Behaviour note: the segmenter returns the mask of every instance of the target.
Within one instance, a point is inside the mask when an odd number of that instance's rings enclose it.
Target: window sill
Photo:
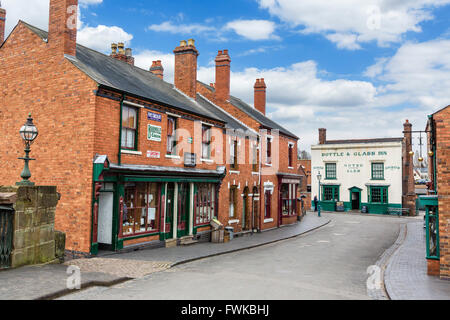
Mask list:
[[[272,218],[268,218],[270,219],[264,219],[264,223],[267,224],[267,223],[271,223],[275,220]]]
[[[208,159],[201,159],[202,162],[213,164],[214,162],[214,160]]]
[[[272,164],[267,164],[266,162],[265,166],[270,167],[272,167]]]
[[[288,167],[288,169],[293,170],[294,170],[294,167]]]
[[[252,175],[258,175],[259,177],[260,173],[258,172],[252,172]]]
[[[235,174],[239,175],[240,173],[240,171],[238,171],[230,170],[230,174]]]
[[[138,151],[128,150],[122,149],[121,152],[123,154],[138,155],[142,155],[142,152]]]
[[[165,158],[172,159],[177,159],[178,160],[182,158],[179,156],[171,155],[167,155],[166,153]]]
[[[229,220],[228,223],[229,225],[233,224],[237,224],[241,221],[237,219],[232,219],[234,220]]]

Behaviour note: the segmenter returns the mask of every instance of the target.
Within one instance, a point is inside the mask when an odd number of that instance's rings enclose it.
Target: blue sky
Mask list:
[[[264,77],[268,86],[268,115],[301,137],[304,149],[317,142],[317,128],[326,127],[330,139],[402,136],[402,122],[408,119],[419,129],[424,129],[427,114],[450,104],[450,0],[368,0],[363,2],[359,0],[231,0],[219,2],[202,1],[118,0],[80,0],[80,17],[78,42],[108,54],[111,42],[125,41],[133,50],[138,66],[147,69],[153,60],[161,59],[166,70],[165,79],[170,82],[173,77],[173,49],[183,40],[194,38],[199,52],[199,79],[208,83],[214,81],[214,68],[212,62],[218,50],[229,49],[232,60],[232,94],[252,104],[255,78]],[[48,0],[2,0],[3,6],[8,10],[7,33],[20,18],[47,30],[48,20]]]

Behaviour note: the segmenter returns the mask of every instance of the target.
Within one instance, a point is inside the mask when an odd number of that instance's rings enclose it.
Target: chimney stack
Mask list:
[[[134,66],[135,60],[133,56],[132,55],[132,49],[128,48],[125,49],[125,47],[124,43],[119,42],[118,44],[114,43],[111,44],[111,52],[110,56],[116,59],[127,63],[133,66]]]
[[[222,50],[224,51],[219,51],[217,56],[215,60],[216,64],[216,75],[215,90],[216,88],[215,97],[219,102],[224,102],[230,99],[230,85],[231,59],[228,53],[228,50]]]
[[[76,56],[77,21],[78,0],[50,0],[49,21],[48,43],[62,58],[64,54]]]
[[[410,215],[414,215],[416,207],[415,200],[416,200],[414,176],[414,166],[413,161],[414,155],[412,147],[412,125],[407,119],[404,125],[404,143],[403,166],[403,196],[402,207],[410,209]]]
[[[6,10],[2,8],[1,7],[1,1],[0,3],[0,45],[4,42],[5,34],[6,14]]]
[[[164,68],[163,68],[161,60],[157,60],[152,62],[152,67],[151,65],[150,72],[152,73],[158,77],[162,80],[164,79]]]
[[[322,145],[326,143],[327,139],[326,134],[327,136],[327,129],[323,128],[320,128],[319,131],[319,144]]]
[[[190,97],[194,99],[196,98],[197,70],[197,60],[199,55],[198,51],[195,46],[195,41],[192,39],[186,42],[185,40],[181,41],[179,46],[174,50],[175,58],[175,87]]]
[[[259,111],[265,115],[266,113],[266,89],[267,87],[265,83],[264,78],[260,79],[257,79],[255,84],[254,87],[254,107]]]

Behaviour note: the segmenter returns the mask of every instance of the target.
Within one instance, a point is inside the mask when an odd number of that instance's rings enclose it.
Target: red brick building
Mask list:
[[[420,198],[423,204],[427,205],[427,220],[428,224],[427,233],[427,247],[428,271],[430,275],[440,275],[441,279],[450,280],[450,170],[450,105],[429,116],[428,124],[426,130],[428,132],[429,170],[429,174],[431,181],[429,185],[429,196]]]
[[[41,185],[56,185],[62,196],[56,212],[56,228],[67,233],[66,249],[74,252],[95,254],[101,249],[115,250],[142,243],[161,245],[168,241],[189,241],[207,236],[211,219],[216,216],[222,223],[233,227],[235,232],[262,230],[294,222],[296,217],[295,189],[299,181],[296,171],[297,137],[270,120],[261,112],[229,95],[229,60],[226,53],[218,56],[216,90],[197,81],[197,51],[194,40],[184,41],[175,50],[175,86],[163,81],[163,68],[159,60],[148,71],[135,67],[132,52],[121,44],[112,46],[111,56],[107,56],[76,43],[76,0],[50,0],[49,32],[44,31],[20,21],[5,41],[0,41],[1,135],[0,169],[3,173],[0,185],[12,185],[19,179],[22,164],[17,158],[21,156],[22,144],[18,131],[30,111],[41,134],[32,147],[32,156],[38,160],[30,164],[32,180]],[[4,10],[0,11],[0,35],[4,30]],[[255,95],[266,94],[259,80]],[[274,152],[276,145],[280,145],[280,153]]]

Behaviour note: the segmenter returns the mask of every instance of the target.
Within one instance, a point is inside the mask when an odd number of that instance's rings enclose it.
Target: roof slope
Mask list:
[[[152,101],[161,103],[183,111],[201,116],[222,122],[227,122],[215,114],[215,110],[213,111],[209,110],[208,105],[198,103],[178,90],[172,85],[162,80],[150,72],[113,58],[78,44],[77,49],[76,57],[66,56],[66,58],[80,70],[99,84],[109,88],[125,92]],[[44,40],[48,38],[48,32],[41,30],[22,21],[28,28]]]
[[[263,126],[271,129],[275,129],[279,130],[283,134],[292,137],[292,138],[299,139],[297,136],[266,116],[262,113],[238,98],[230,95],[230,99],[229,102],[234,106],[242,111],[258,122]],[[207,88],[214,93],[215,89],[210,86],[200,82],[199,83]]]
[[[403,142],[403,138],[377,138],[373,139],[361,139],[341,140],[329,140],[325,142],[325,145],[334,144],[363,144],[378,143],[399,142]]]

